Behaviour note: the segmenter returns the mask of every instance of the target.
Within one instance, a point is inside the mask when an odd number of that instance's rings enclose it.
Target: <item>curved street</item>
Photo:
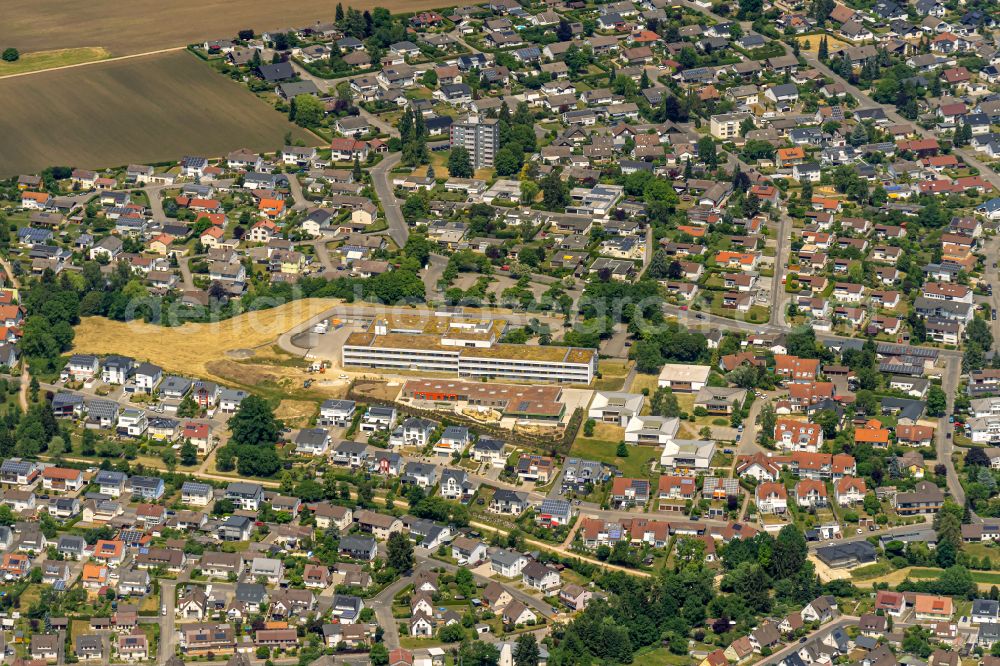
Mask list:
[[[401,161],[401,153],[386,154],[376,166],[369,170],[373,185],[384,212],[388,226],[388,235],[398,247],[404,247],[409,235],[409,230],[398,201],[395,196],[391,178],[391,170]]]

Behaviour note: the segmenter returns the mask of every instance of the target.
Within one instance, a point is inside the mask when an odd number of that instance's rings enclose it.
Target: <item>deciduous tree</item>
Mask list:
[[[392,533],[387,543],[387,564],[400,573],[407,572],[412,569],[413,563],[413,542],[405,535],[400,532]]]
[[[449,175],[458,178],[471,178],[474,172],[468,150],[460,146],[453,147],[449,155],[448,166]]]

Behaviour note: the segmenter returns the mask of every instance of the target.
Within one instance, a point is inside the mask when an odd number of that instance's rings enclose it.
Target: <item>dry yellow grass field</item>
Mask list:
[[[818,53],[820,43],[825,35],[819,34],[814,34],[810,35],[803,35],[796,38],[802,51],[814,55]],[[830,51],[843,47],[851,47],[855,45],[848,41],[838,39],[834,37],[827,35],[827,44]],[[805,46],[808,41],[808,48]]]
[[[276,338],[298,324],[330,308],[338,302],[332,299],[301,299],[267,310],[246,313],[222,322],[207,324],[186,324],[179,327],[169,328],[138,322],[118,322],[99,317],[84,318],[76,329],[74,353],[121,354],[156,364],[170,372],[209,378],[216,376],[210,368],[221,368],[218,363],[227,359],[227,352],[256,348],[273,343]],[[274,366],[274,376],[280,380],[282,373],[280,367]],[[240,364],[231,361],[222,365],[229,369]],[[263,380],[260,376],[250,374],[247,378],[252,381]]]
[[[304,373],[300,368],[277,365],[255,358],[237,361],[229,359],[218,359],[205,362],[205,375],[226,382],[233,382],[245,386],[272,387],[291,389]]]
[[[308,421],[316,412],[316,403],[307,401],[282,400],[275,410],[275,416],[283,421],[287,426],[294,427],[302,427],[308,425]]]
[[[593,438],[608,441],[618,441],[624,439],[625,428],[609,423],[597,422],[595,426]]]
[[[233,38],[240,29],[251,28],[259,32],[305,26],[318,21],[332,21],[339,0],[312,0],[308,2],[274,2],[267,0],[244,0],[237,4],[227,0],[132,0],[126,3],[115,0],[93,0],[84,7],[71,0],[4,0],[0,23],[0,44],[17,48],[23,53],[35,51],[91,46],[105,47],[116,56],[145,52],[221,38]],[[356,0],[342,4],[362,10],[383,6],[393,12],[414,12],[448,5],[441,0]]]

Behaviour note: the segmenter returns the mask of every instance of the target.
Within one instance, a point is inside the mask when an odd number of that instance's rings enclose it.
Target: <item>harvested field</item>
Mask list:
[[[256,150],[275,150],[283,144],[286,131],[308,143],[318,144],[319,138],[288,122],[283,116],[239,84],[221,76],[190,53],[179,51],[157,55],[109,62],[0,80],[0,96],[8,100],[0,120],[0,136],[4,137],[0,177],[36,172],[52,164],[91,168],[181,159],[184,154],[218,156],[243,146]]]
[[[229,350],[259,347],[270,344],[281,334],[336,304],[334,299],[302,299],[271,309],[248,313],[221,322],[209,324],[191,324],[170,328],[138,322],[123,323],[99,317],[86,317],[76,329],[74,352],[78,353],[121,354],[152,362],[171,372],[210,378],[213,374],[208,367],[214,362],[224,364],[224,372],[245,367],[247,383],[260,381],[267,377],[279,383],[287,369],[273,365],[262,368],[225,359]]]
[[[308,25],[317,21],[333,21],[337,0],[313,0],[309,2],[270,2],[266,0],[245,0],[237,6],[227,0],[175,0],[168,2],[153,0],[135,0],[125,3],[114,0],[94,0],[83,9],[71,0],[5,0],[0,25],[0,45],[17,47],[22,52],[89,46],[102,46],[118,56],[236,36],[239,29],[252,28],[258,32]],[[413,12],[444,6],[441,0],[356,0],[342,4],[362,10],[383,6],[393,12]]]

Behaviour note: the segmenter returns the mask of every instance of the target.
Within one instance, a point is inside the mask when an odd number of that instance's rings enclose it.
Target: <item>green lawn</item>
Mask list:
[[[620,442],[579,437],[575,440],[570,452],[571,456],[602,462],[617,466],[625,477],[649,477],[649,462],[656,457],[656,451],[653,447],[639,446],[628,446],[629,456],[625,458],[620,458],[615,455]]]
[[[993,585],[1000,585],[1000,573],[996,572],[976,571],[970,571],[973,582]],[[918,579],[933,579],[938,578],[943,574],[943,570],[934,568],[913,568],[910,573],[910,577]]]
[[[691,664],[693,660],[690,655],[676,655],[672,653],[666,648],[662,647],[636,653],[634,663],[641,664],[644,666],[685,666]]]
[[[713,456],[711,462],[711,467],[722,468],[731,467],[733,462],[733,456],[725,454],[717,451]]]
[[[892,571],[892,566],[887,562],[881,562],[870,565],[859,567],[851,571],[851,577],[857,580],[863,580],[880,577]]]
[[[993,562],[1000,562],[1000,549],[991,546],[985,543],[963,543],[962,548],[963,552],[970,556],[981,560],[983,557],[987,557]]]
[[[605,390],[618,391],[622,389],[623,382],[629,371],[630,363],[619,359],[603,359],[599,361],[599,371],[602,377],[594,380],[593,388],[596,390]]]
[[[642,389],[647,389],[651,396],[656,390],[658,386],[658,374],[646,374],[639,372],[634,379],[632,385],[630,393],[642,393]],[[647,398],[643,407],[642,414],[649,414],[649,399]]]
[[[19,600],[19,607],[21,611],[26,611],[31,608],[31,606],[39,601],[41,594],[41,585],[30,585],[21,593]]]
[[[155,658],[159,651],[159,638],[160,628],[159,624],[154,624],[150,623],[141,625],[139,626],[146,635],[149,653],[151,660]]]

